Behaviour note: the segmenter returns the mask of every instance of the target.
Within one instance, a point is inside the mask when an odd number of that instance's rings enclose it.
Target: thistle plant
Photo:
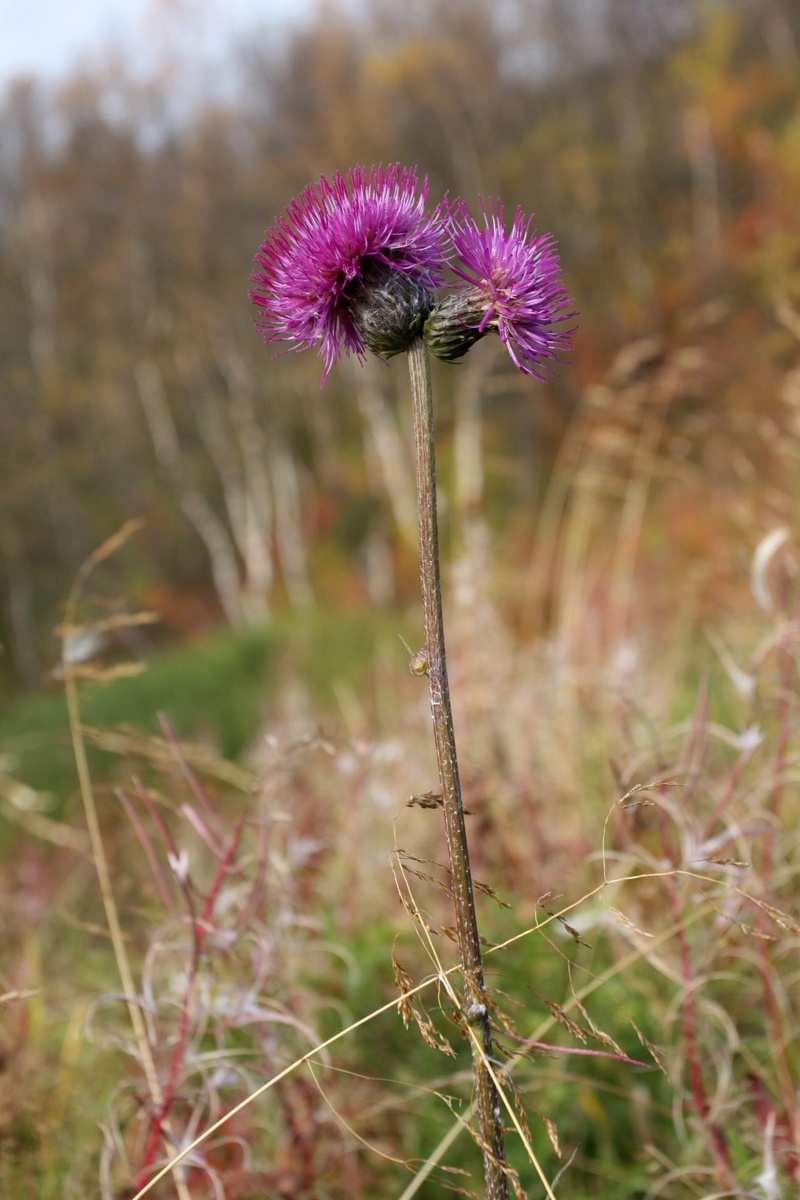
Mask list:
[[[555,328],[575,314],[566,310],[570,300],[561,283],[560,268],[551,234],[537,235],[529,219],[518,206],[510,230],[505,227],[503,206],[498,203],[481,204],[484,221],[482,227],[461,199],[453,206],[447,205],[447,230],[455,255],[451,271],[464,282],[441,300],[426,324],[425,339],[433,355],[449,362],[461,357],[481,338],[490,332],[497,332],[517,369],[544,382],[543,368],[548,361],[557,360],[570,347],[573,330]]]
[[[426,646],[411,662],[413,673],[427,675],[464,993],[458,1017],[471,1046],[487,1200],[505,1200],[509,1189],[503,1117],[476,913],[447,673],[439,560],[434,431],[429,352],[449,362],[462,357],[481,338],[496,331],[518,369],[541,379],[544,367],[568,349],[572,331],[561,327],[571,316],[551,236],[537,236],[519,208],[509,230],[500,203],[482,204],[483,226],[463,202],[444,199],[432,212],[426,212],[427,179],[418,187],[416,170],[395,165],[366,169],[359,166],[306,188],[269,230],[257,255],[251,299],[260,310],[257,326],[267,342],[286,342],[297,351],[316,346],[324,362],[322,385],[342,352],[364,359],[368,350],[383,358],[407,351],[413,403],[422,600]],[[443,287],[448,267],[460,282]]]

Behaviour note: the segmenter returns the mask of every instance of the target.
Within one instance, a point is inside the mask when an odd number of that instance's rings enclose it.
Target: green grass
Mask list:
[[[700,1137],[684,1146],[675,1139],[670,1082],[656,1069],[562,1051],[603,1049],[598,1042],[583,1043],[561,1023],[549,1023],[548,1000],[564,1007],[580,1026],[588,1020],[569,1000],[596,977],[604,980],[584,1001],[591,1020],[634,1059],[649,1060],[631,1022],[664,1053],[694,1111],[682,1072],[681,968],[675,940],[657,944],[666,972],[642,950],[640,960],[614,973],[631,948],[613,924],[595,924],[579,946],[555,923],[486,958],[487,982],[520,1034],[562,1047],[514,1068],[538,1156],[551,1180],[575,1150],[557,1195],[633,1200],[645,1195],[657,1169],[642,1151],[650,1143],[677,1165],[709,1159]],[[160,711],[181,739],[208,741],[226,758],[244,760],[263,728],[285,732],[287,682],[303,688],[309,710],[324,730],[346,727],[348,695],[353,694],[370,729],[382,709],[396,712],[397,683],[406,667],[397,629],[415,643],[412,623],[388,614],[309,614],[251,633],[227,633],[161,654],[141,676],[81,688],[85,724],[157,732]],[[322,850],[285,885],[286,971],[276,983],[276,1001],[297,1007],[323,1038],[396,997],[390,952],[398,929],[397,958],[417,982],[432,970],[398,903],[360,909],[357,923],[345,936],[341,926],[342,869],[351,863],[342,809],[349,796],[369,814],[370,781],[341,776],[327,759],[286,782],[287,809],[297,820],[297,838],[319,839]],[[62,901],[73,922],[58,941],[39,946],[43,968],[28,981],[43,992],[30,1006],[41,1018],[28,1037],[30,1102],[21,1103],[13,1133],[18,1173],[0,1174],[0,1192],[33,1194],[29,1180],[44,1179],[43,1200],[68,1182],[70,1153],[62,1148],[48,1160],[47,1138],[60,1121],[75,1143],[96,1154],[99,1112],[128,1068],[104,1046],[82,1048],[62,1120],[57,1105],[35,1117],[44,1079],[54,1095],[67,1022],[82,1006],[118,986],[105,941],[86,949],[78,928],[94,940],[103,920],[88,872],[76,861],[71,893]],[[425,1007],[459,1056],[444,1058],[391,1010],[338,1042],[322,1081],[367,1141],[417,1163],[433,1150],[455,1120],[439,1091],[463,1114],[470,1090],[468,1047],[447,1010],[446,995],[434,986],[425,993]],[[705,1088],[714,1089],[714,1010],[725,1011],[747,1050],[742,1069],[753,1059],[764,1065],[765,1087],[772,1088],[771,1029],[764,1027],[761,977],[739,926],[727,930],[728,948],[712,918],[726,894],[721,884],[707,889],[714,904],[687,936],[692,970],[703,983],[695,992]],[[30,696],[0,718],[0,752],[18,756],[13,775],[64,798],[76,784],[63,697]],[[103,811],[116,871],[114,883],[134,957],[141,955],[160,911],[140,849],[124,816]],[[737,753],[711,736],[699,767],[703,788],[690,806],[680,806],[677,829],[667,819],[663,835],[675,846],[684,821],[699,827],[729,784]],[[670,927],[670,883],[645,882],[617,889],[640,926],[655,935]],[[776,770],[768,746],[752,757],[729,805],[732,823],[765,802]],[[515,888],[520,888],[530,911],[532,881],[505,879],[494,867],[489,877],[514,908],[501,911],[479,896],[482,933],[499,943],[517,929]],[[419,1200],[436,1200],[452,1183],[481,1191],[477,1149],[462,1135],[441,1165],[470,1170],[468,1179],[436,1171],[418,1192]],[[609,840],[636,861],[664,841],[650,809],[609,825]],[[748,717],[718,664],[707,681],[711,719],[724,715],[734,729],[746,727]],[[747,1181],[759,1173],[758,1131],[746,1116],[729,1130],[736,1171]],[[402,1166],[365,1151],[361,1159],[372,1194],[398,1195],[409,1179]],[[664,766],[643,756],[635,779],[671,773],[700,720],[678,738],[670,732]],[[621,741],[601,706],[586,724],[591,753],[602,763],[602,748]],[[542,1187],[515,1134],[507,1148],[530,1199],[542,1195]],[[95,783],[130,777],[132,763],[92,750]],[[773,667],[769,664],[760,683],[764,698],[759,713],[765,735],[776,740],[776,717],[771,710]],[[675,882],[675,901],[684,914],[699,903],[693,877]],[[379,849],[367,840],[360,850],[382,872],[391,834],[388,814]],[[558,1161],[538,1114],[555,1122],[565,1157]],[[420,881],[420,901],[436,916],[444,900]],[[684,718],[698,707],[688,687],[676,689]],[[516,836],[535,851],[536,826],[520,821]],[[4,853],[23,845],[23,833],[14,827],[2,837]],[[250,1031],[232,1030],[231,1051],[251,1048]],[[614,792],[598,791],[597,835]],[[455,948],[442,936],[435,943],[444,961],[455,961]],[[588,888],[600,869],[589,860],[579,886]],[[276,861],[289,862],[294,833],[286,827],[287,841]],[[575,789],[576,801],[598,789],[588,778]],[[795,844],[787,821],[784,857],[791,862]],[[60,928],[61,908],[52,907],[47,928]],[[92,1105],[76,1110],[91,1078]],[[254,1121],[273,1109],[263,1100],[253,1110]],[[787,969],[776,945],[776,979]],[[397,767],[397,791],[408,783],[404,768]],[[45,936],[28,932],[27,953]],[[699,653],[686,670],[700,674]],[[747,1095],[734,1071],[732,1086]]]
[[[532,1142],[550,1180],[576,1150],[575,1158],[566,1171],[559,1194],[626,1200],[645,1195],[648,1182],[642,1139],[670,1145],[673,1137],[669,1085],[638,1039],[633,1025],[656,1044],[664,1032],[645,988],[629,989],[623,980],[611,979],[584,1001],[592,1022],[633,1058],[649,1064],[641,1068],[606,1058],[539,1052],[529,1064],[514,1068],[531,1129]],[[394,1135],[410,1161],[421,1161],[436,1148],[455,1120],[444,1100],[427,1089],[435,1079],[442,1094],[460,1098],[455,1111],[465,1114],[470,1084],[449,1082],[451,1072],[469,1072],[470,1054],[453,1022],[443,992],[432,985],[419,999],[458,1054],[458,1059],[447,1058],[426,1044],[413,1022],[406,1029],[398,1012],[390,1012],[365,1025],[339,1046],[336,1059],[363,1080],[376,1078],[375,1093],[397,1098],[391,1119]],[[550,1016],[547,1000],[563,1005],[578,1024],[585,1026],[583,1014],[570,1006],[570,963],[575,991],[613,967],[618,950],[602,931],[591,934],[592,946],[577,946],[556,928],[550,940],[535,933],[485,960],[487,982],[521,1036],[531,1036]],[[329,1037],[348,1015],[354,1020],[396,997],[390,953],[400,920],[396,921],[377,917],[354,930],[345,947],[358,969],[345,972],[337,962],[311,982],[311,993],[334,997],[340,1006],[318,1014],[318,1028]],[[413,932],[408,928],[395,944],[396,957],[417,983],[433,970]],[[469,1168],[475,1172],[467,1185],[480,1192],[480,1163],[467,1135],[460,1136],[442,1161],[442,1167]],[[508,1136],[508,1152],[529,1197],[542,1195],[541,1183],[515,1136]],[[601,1043],[590,1039],[584,1044],[555,1021],[543,1036],[543,1042],[564,1048],[603,1050]],[[486,904],[481,925],[491,941],[514,931],[509,917]],[[447,1177],[438,1169],[418,1193],[420,1200],[437,1200]],[[558,1160],[538,1112],[556,1124],[563,1154]],[[387,1194],[399,1193],[409,1178],[399,1169],[387,1183]],[[448,961],[455,961],[455,948],[446,943],[438,948]],[[335,943],[337,935],[334,921],[325,936]],[[515,1047],[510,1039],[505,1042],[513,1057]]]
[[[146,733],[157,731],[158,713],[163,713],[179,738],[209,738],[226,758],[237,758],[256,734],[264,708],[270,697],[278,651],[277,637],[271,629],[244,633],[226,633],[202,642],[173,649],[152,660],[142,674],[102,684],[87,684],[81,688],[81,712],[85,725],[107,727],[124,724]],[[64,694],[42,693],[25,697],[0,719],[0,752],[12,756],[12,773],[34,789],[53,795],[56,812],[77,783]],[[101,769],[102,758],[90,746],[91,766]]]
[[[285,617],[260,630],[220,632],[206,639],[172,648],[153,658],[140,675],[81,686],[81,712],[84,725],[106,729],[124,725],[145,734],[159,732],[159,714],[163,714],[179,739],[207,741],[227,760],[238,761],[254,741],[287,678],[303,678],[314,710],[323,716],[337,707],[336,684],[344,678],[368,698],[377,645],[388,646],[402,667],[405,653],[395,634],[399,619],[387,614],[337,614],[314,612],[298,617]],[[0,716],[0,755],[8,756],[6,766],[10,775],[50,798],[49,811],[57,815],[78,786],[65,699],[62,691],[49,690],[24,696]],[[109,757],[89,744],[90,766],[100,780],[109,776]],[[13,831],[6,830],[1,843],[6,851],[13,845]]]

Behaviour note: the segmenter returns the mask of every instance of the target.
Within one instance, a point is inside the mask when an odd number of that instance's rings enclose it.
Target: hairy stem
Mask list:
[[[465,985],[464,1017],[477,1036],[470,1039],[485,1172],[487,1200],[508,1200],[501,1101],[486,1064],[492,1057],[492,1043],[460,785],[446,663],[440,579],[432,401],[428,350],[420,337],[410,345],[408,353],[413,401],[420,550],[420,566],[430,704],[442,798],[458,944]]]

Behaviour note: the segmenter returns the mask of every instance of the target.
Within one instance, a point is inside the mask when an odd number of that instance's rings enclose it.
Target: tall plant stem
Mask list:
[[[465,1003],[461,1014],[477,1037],[471,1037],[476,1098],[483,1153],[487,1200],[508,1200],[501,1101],[486,1062],[492,1060],[492,1042],[459,776],[446,662],[440,578],[432,398],[428,350],[420,337],[410,345],[408,354],[413,402],[420,551],[420,567],[429,694],[446,832],[458,944],[465,986]]]

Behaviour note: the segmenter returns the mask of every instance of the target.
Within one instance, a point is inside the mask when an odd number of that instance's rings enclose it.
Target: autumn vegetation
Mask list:
[[[483,1185],[471,1107],[469,1053],[447,989],[455,955],[425,687],[407,668],[421,637],[411,417],[404,364],[340,362],[321,391],[314,353],[273,355],[253,330],[247,283],[265,229],[307,182],[358,163],[416,163],[435,196],[498,197],[553,232],[580,318],[572,358],[546,386],[518,374],[495,340],[434,371],[449,670],[498,1051],[513,1189],[532,1197],[791,1200],[800,1191],[800,801],[800,553],[800,14],[792,0],[366,0],[350,6],[320,3],[299,30],[265,29],[228,53],[218,78],[199,79],[177,43],[146,64],[111,49],[57,83],[17,79],[0,99],[0,1192],[6,1196],[131,1198],[179,1151],[222,1121],[149,1196],[303,1199],[474,1195]]]

